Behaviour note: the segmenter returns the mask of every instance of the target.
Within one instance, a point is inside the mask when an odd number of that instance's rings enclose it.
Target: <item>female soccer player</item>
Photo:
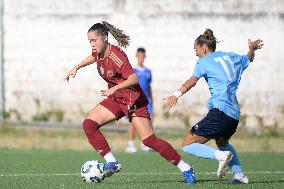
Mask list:
[[[152,105],[153,101],[152,94],[151,86],[152,78],[151,70],[148,68],[144,66],[144,62],[146,55],[146,50],[141,47],[137,49],[136,55],[137,61],[137,66],[133,68],[136,75],[137,75],[140,86],[146,96],[149,103],[148,102],[147,108],[148,112],[150,115],[152,123],[153,125],[153,110]],[[126,149],[126,152],[131,153],[137,152],[134,142],[135,135],[133,126],[131,124],[128,129],[128,145]],[[142,150],[147,152],[151,150],[150,148],[141,143],[141,150]]]
[[[65,79],[68,83],[70,76],[74,78],[78,70],[83,67],[96,62],[99,75],[108,83],[108,89],[101,91],[101,95],[107,97],[107,98],[94,107],[83,122],[82,126],[90,144],[107,162],[104,166],[104,172],[105,176],[109,176],[117,172],[121,169],[121,165],[117,161],[112,152],[105,138],[98,128],[114,120],[117,120],[124,116],[127,116],[138,134],[143,144],[155,150],[168,161],[177,166],[183,174],[186,183],[193,183],[195,180],[193,167],[181,160],[181,157],[173,147],[167,142],[155,136],[153,132],[147,107],[148,101],[138,83],[138,79],[131,66],[125,53],[118,47],[108,43],[108,33],[110,32],[118,42],[119,46],[127,47],[129,43],[129,36],[125,35],[123,31],[104,21],[101,23],[96,23],[88,30],[87,35],[89,41],[92,48],[92,54],[68,72]]]
[[[175,106],[179,97],[188,92],[191,88],[195,86],[197,82],[203,76],[208,84],[211,95],[210,99],[208,101],[209,112],[206,117],[194,126],[192,128],[190,132],[185,138],[183,142],[183,152],[203,158],[214,159],[219,160],[219,167],[217,173],[218,178],[221,179],[225,176],[225,169],[228,164],[234,174],[233,181],[235,183],[248,183],[248,179],[244,174],[237,154],[233,146],[228,142],[230,138],[235,132],[239,122],[240,112],[236,95],[236,91],[240,82],[242,73],[254,59],[254,53],[257,49],[261,49],[263,45],[262,40],[248,41],[249,50],[247,55],[240,55],[230,52],[223,52],[219,51],[215,52],[217,42],[212,30],[208,29],[195,40],[194,47],[196,54],[199,58],[196,64],[193,74],[190,79],[186,81],[174,95],[165,98],[167,107],[171,108]],[[219,150],[203,144],[214,138]]]

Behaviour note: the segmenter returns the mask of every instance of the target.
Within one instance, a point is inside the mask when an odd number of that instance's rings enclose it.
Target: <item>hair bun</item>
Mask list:
[[[213,31],[211,29],[207,28],[203,35],[204,35],[206,39],[210,39],[214,38]]]

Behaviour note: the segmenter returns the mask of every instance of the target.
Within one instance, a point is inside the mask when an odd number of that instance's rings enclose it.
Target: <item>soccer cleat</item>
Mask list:
[[[121,164],[120,164],[117,162],[110,162],[105,164],[104,164],[103,168],[103,172],[105,177],[108,177],[114,174],[115,173],[119,172],[121,169]]]
[[[191,184],[195,183],[195,172],[193,167],[191,166],[192,167],[188,170],[183,172],[183,174],[185,181],[186,184]]]
[[[133,153],[137,152],[137,150],[135,146],[128,146],[125,151],[128,153]]]
[[[217,176],[219,180],[223,179],[226,174],[226,170],[229,163],[233,157],[232,153],[229,151],[224,151],[224,157],[223,159],[219,161],[219,166],[217,172]]]
[[[232,183],[235,184],[248,184],[249,183],[249,179],[245,176],[240,177],[240,176],[235,175],[233,179],[232,178]]]

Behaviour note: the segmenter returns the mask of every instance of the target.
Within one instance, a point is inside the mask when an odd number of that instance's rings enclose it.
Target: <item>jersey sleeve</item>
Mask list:
[[[130,63],[129,62],[128,60],[127,62],[125,61],[122,66],[120,70],[121,74],[124,79],[126,79],[131,75],[135,73]]]
[[[131,75],[135,73],[126,55],[122,50],[118,50],[114,49],[110,54],[110,57],[114,62],[116,66],[116,71],[121,74],[122,78],[126,79]]]
[[[201,61],[197,61],[197,62],[194,69],[192,76],[194,76],[198,78],[204,77],[206,73],[206,71]]]
[[[250,63],[250,61],[247,55],[240,55],[233,52],[230,52],[227,54],[231,57],[233,57],[233,61],[236,62],[240,62],[243,68],[244,71],[249,65]]]
[[[250,61],[247,55],[239,55],[240,57],[240,61],[241,61],[243,66],[243,70],[244,70],[249,66],[250,62]]]

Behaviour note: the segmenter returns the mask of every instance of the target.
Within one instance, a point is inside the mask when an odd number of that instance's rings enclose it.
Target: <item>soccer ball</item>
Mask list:
[[[82,166],[81,171],[81,178],[82,178],[84,182],[89,183],[101,183],[104,178],[105,177],[103,173],[103,166],[105,165],[97,160],[91,160],[89,161],[88,161]]]

